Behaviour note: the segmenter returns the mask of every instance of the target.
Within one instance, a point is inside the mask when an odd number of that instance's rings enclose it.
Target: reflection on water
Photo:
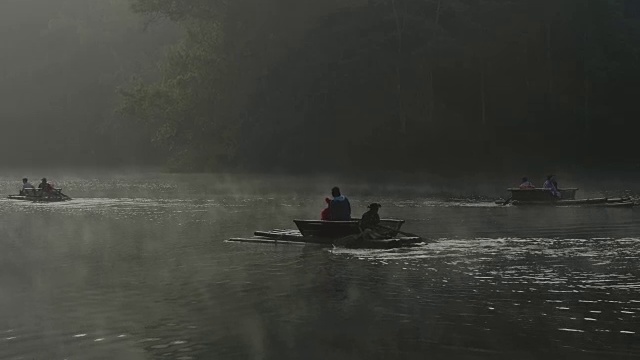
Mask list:
[[[394,190],[381,196],[360,189],[349,192],[355,212],[364,212],[369,201],[383,202],[382,215],[407,219],[406,229],[437,241],[419,248],[388,250],[358,250],[223,242],[227,238],[252,234],[253,230],[290,227],[294,218],[316,218],[324,206],[325,184],[287,180],[249,181],[209,176],[138,175],[101,180],[80,177],[60,181],[75,200],[67,203],[41,204],[0,200],[0,359],[145,359],[149,358],[204,359],[218,358],[259,359],[445,358],[539,358],[543,357],[628,358],[640,356],[640,267],[638,261],[640,234],[637,209],[572,208],[536,209],[501,207],[483,199]],[[0,190],[8,194],[14,185],[8,180],[1,180]]]

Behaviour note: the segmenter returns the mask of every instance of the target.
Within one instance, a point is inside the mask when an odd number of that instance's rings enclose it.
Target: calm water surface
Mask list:
[[[314,246],[229,243],[226,238],[249,235],[255,230],[291,227],[293,218],[318,218],[327,190],[338,181],[329,179],[150,174],[135,175],[61,176],[52,180],[75,200],[57,205],[0,201],[0,359],[390,359],[450,358],[454,359],[633,358],[640,357],[640,209],[567,208],[533,209],[494,206],[490,200],[497,193],[486,189],[438,191],[436,186],[402,184],[365,186],[357,182],[340,181],[357,214],[364,212],[369,201],[381,202],[383,216],[407,219],[405,229],[436,241],[418,248],[385,251],[328,249]],[[18,173],[10,179],[6,175],[0,179],[1,194],[16,193]],[[619,190],[631,195],[640,193],[631,186],[618,184],[614,190],[595,189],[593,194]]]

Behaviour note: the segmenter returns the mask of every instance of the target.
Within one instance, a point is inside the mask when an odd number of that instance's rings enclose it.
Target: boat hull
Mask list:
[[[511,201],[540,201],[553,202],[559,200],[575,200],[575,195],[578,189],[574,188],[558,189],[560,196],[559,198],[553,196],[550,189],[537,188],[531,189],[509,188],[508,191],[511,192]]]
[[[62,202],[71,200],[72,199],[68,197],[54,196],[48,197],[36,196],[14,195],[9,195],[7,198],[11,200],[25,201],[40,202]]]
[[[638,205],[635,202],[628,198],[617,199],[599,198],[595,198],[591,199],[567,200],[560,200],[552,202],[542,201],[512,201],[512,204],[516,206],[577,206],[610,207],[633,207]]]
[[[311,220],[293,220],[302,236],[314,237],[331,239],[340,238],[347,236],[360,234],[359,220],[355,219],[350,221],[333,221]],[[381,231],[375,230],[378,232],[382,231],[382,235],[390,237],[396,236],[398,231],[404,223],[404,220],[386,219],[381,219],[379,225],[389,229],[379,230]]]
[[[607,198],[575,199],[575,194],[578,189],[574,188],[559,189],[561,196],[557,197],[553,196],[550,189],[531,189],[509,188],[511,195],[508,201],[499,200],[495,204],[504,205],[510,204],[518,206],[587,206],[610,207],[632,207],[638,205],[631,198]]]
[[[45,191],[38,189],[27,189],[21,190],[19,195],[9,195],[7,198],[11,200],[25,201],[42,202],[59,202],[71,200],[71,198],[63,193],[61,188],[56,188],[50,191]]]

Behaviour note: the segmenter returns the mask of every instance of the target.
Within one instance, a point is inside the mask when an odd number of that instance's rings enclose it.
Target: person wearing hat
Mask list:
[[[42,178],[42,180],[38,187],[38,189],[39,189],[45,192],[49,192],[54,188],[48,183],[46,178]]]
[[[380,223],[380,219],[378,211],[381,205],[377,203],[371,203],[368,207],[369,210],[362,215],[359,225],[362,232],[363,238],[372,239],[381,237],[375,231],[375,226]]]

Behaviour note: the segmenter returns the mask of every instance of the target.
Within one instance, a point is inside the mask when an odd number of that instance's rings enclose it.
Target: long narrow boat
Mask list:
[[[578,189],[574,188],[558,189],[560,193],[560,198],[553,196],[550,189],[530,189],[511,188],[507,189],[511,194],[508,201],[500,200],[496,201],[497,204],[503,205],[510,204],[518,206],[589,206],[612,207],[631,207],[639,205],[631,199],[627,197],[623,198],[609,198],[605,197],[584,199],[576,199],[575,195]]]
[[[241,242],[284,244],[316,244],[324,246],[342,246],[354,248],[385,249],[414,246],[423,242],[419,236],[397,236],[399,230],[404,222],[403,220],[383,219],[380,223],[383,227],[376,230],[381,237],[380,239],[356,239],[360,233],[359,222],[355,219],[350,221],[294,220],[299,230],[283,229],[278,229],[267,231],[255,231],[253,237],[245,238],[232,238],[228,241]]]

